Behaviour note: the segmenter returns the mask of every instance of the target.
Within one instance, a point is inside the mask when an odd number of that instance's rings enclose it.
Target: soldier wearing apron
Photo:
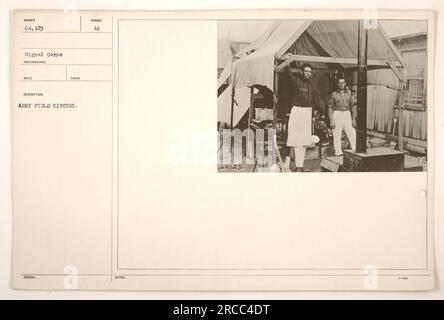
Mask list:
[[[286,68],[292,80],[290,96],[291,111],[288,123],[288,129],[287,146],[291,147],[291,161],[290,170],[298,172],[304,172],[303,166],[305,157],[306,147],[312,144],[312,113],[314,107],[323,114],[325,114],[323,105],[320,98],[319,93],[314,87],[312,81],[312,66],[309,64],[303,64],[301,68],[303,72],[302,74],[293,75],[289,67]]]

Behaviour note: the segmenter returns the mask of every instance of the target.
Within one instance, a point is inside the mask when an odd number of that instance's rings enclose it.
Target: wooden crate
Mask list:
[[[343,156],[330,156],[332,157],[327,157],[323,158],[320,165],[321,167],[321,171],[326,172],[340,172],[342,171],[343,161]]]
[[[344,151],[344,157],[343,170],[351,172],[395,172],[404,170],[404,153],[399,151],[386,148],[370,148],[364,153],[358,153],[347,150]]]

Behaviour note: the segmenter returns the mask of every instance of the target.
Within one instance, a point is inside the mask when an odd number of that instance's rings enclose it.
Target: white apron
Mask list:
[[[312,144],[311,136],[312,136],[312,107],[303,107],[293,106],[290,115],[288,123],[288,129],[287,146],[296,147],[303,146],[307,146]]]

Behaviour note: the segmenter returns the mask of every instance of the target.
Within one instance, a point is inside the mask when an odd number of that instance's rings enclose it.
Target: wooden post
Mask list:
[[[254,144],[252,140],[254,140],[254,134],[252,137],[251,133],[251,129],[253,116],[254,106],[254,90],[253,85],[250,89],[250,103],[249,110],[248,121],[247,130],[248,128],[247,135],[247,150],[250,143],[253,145],[255,145]],[[256,158],[257,156],[255,151],[254,153],[255,161],[255,165],[257,164],[257,160]]]
[[[254,99],[253,97],[254,93],[254,89],[252,86],[250,89],[250,104],[249,111],[248,124],[248,128],[250,128],[252,123],[254,107],[253,108]]]
[[[403,151],[403,137],[404,123],[403,119],[404,109],[404,105],[402,102],[399,106],[399,110],[398,127],[398,149],[399,151]]]
[[[234,104],[235,98],[234,100],[235,94],[235,89],[233,84],[232,85],[231,103],[231,116],[230,125],[230,129],[233,130],[233,124],[234,108]]]
[[[277,99],[278,91],[277,93],[278,87],[278,74],[275,70],[274,72],[274,76],[273,91],[273,128],[275,131],[276,134],[276,129],[277,111]]]
[[[356,153],[363,153],[367,152],[367,56],[368,36],[368,32],[364,25],[364,21],[360,19],[358,26],[358,67],[357,74],[358,78],[357,85],[357,125],[356,134],[357,132],[356,149]]]

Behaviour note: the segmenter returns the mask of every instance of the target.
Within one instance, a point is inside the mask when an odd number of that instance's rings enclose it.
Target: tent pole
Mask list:
[[[403,152],[404,148],[404,143],[403,139],[404,129],[404,108],[405,106],[404,101],[404,97],[403,92],[405,75],[404,72],[404,68],[402,68],[401,72],[398,72],[399,76],[399,86],[398,90],[397,101],[399,109],[398,118],[398,150]]]
[[[254,89],[252,86],[250,89],[250,104],[249,111],[248,124],[248,128],[252,127],[251,126],[252,121],[253,117],[253,108],[254,96],[253,98],[254,93]]]
[[[230,129],[233,130],[233,122],[234,108],[234,104],[235,98],[234,100],[235,94],[235,89],[233,84],[232,85],[231,103],[231,116],[230,125]]]
[[[398,149],[399,151],[403,151],[404,150],[403,146],[404,142],[403,136],[404,128],[404,122],[403,118],[404,114],[404,104],[401,104],[399,107],[398,129]]]
[[[403,81],[399,80],[399,88],[397,97],[398,101],[398,106],[399,110],[398,117],[398,149],[399,151],[403,151],[404,147],[403,143],[404,143],[403,139],[404,127],[404,118],[403,120],[404,112],[404,106],[405,108],[404,101],[402,91],[403,85]]]
[[[367,79],[367,58],[368,36],[368,32],[364,25],[364,21],[359,19],[358,30],[358,57],[357,101],[357,126],[356,131],[357,135],[356,144],[356,153],[365,153],[367,150]]]
[[[274,72],[274,76],[273,91],[273,128],[276,133],[276,129],[277,111],[277,101],[278,79],[278,74],[275,70]]]

